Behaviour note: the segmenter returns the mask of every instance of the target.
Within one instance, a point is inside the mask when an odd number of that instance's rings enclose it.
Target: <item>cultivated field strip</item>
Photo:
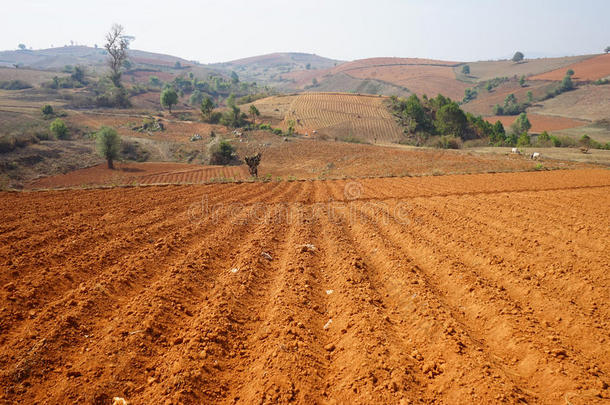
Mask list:
[[[294,120],[299,128],[310,131],[315,130],[330,136],[346,137],[351,136],[369,140],[387,141],[387,142],[399,140],[402,132],[389,112],[383,104],[384,98],[380,97],[329,93],[304,93],[296,98],[292,103],[290,109],[285,117],[285,121]]]
[[[610,173],[607,169],[564,171],[346,180],[143,187],[0,194],[0,399],[9,403],[110,403],[115,395],[136,403],[545,403],[600,404],[609,399],[610,337]]]

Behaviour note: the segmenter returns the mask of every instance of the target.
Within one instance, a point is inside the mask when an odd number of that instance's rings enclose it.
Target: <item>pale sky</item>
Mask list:
[[[122,24],[128,34],[136,37],[131,48],[168,54],[206,63],[219,62],[268,53],[289,51],[313,53],[334,59],[349,60],[379,56],[417,57],[459,61],[483,60],[509,57],[518,49],[527,56],[556,56],[599,53],[610,44],[610,0],[327,0],[257,0],[210,1],[202,0],[168,1],[112,0],[0,0],[3,19],[0,30],[0,50],[16,49],[19,42],[35,49],[62,46],[72,40],[83,45],[103,44],[105,34],[114,22]]]

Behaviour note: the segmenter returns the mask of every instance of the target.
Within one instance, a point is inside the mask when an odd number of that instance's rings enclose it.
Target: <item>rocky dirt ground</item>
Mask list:
[[[601,404],[610,401],[610,301],[609,297],[610,171],[585,170],[346,180],[141,187],[88,190],[0,193],[0,403],[79,403],[110,404],[116,396],[133,404],[248,403],[486,403]]]

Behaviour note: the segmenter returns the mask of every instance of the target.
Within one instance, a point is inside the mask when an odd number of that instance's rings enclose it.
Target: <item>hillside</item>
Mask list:
[[[349,91],[388,95],[404,93],[415,93],[421,95],[425,94],[433,96],[440,93],[455,99],[461,98],[468,85],[457,80],[453,69],[460,62],[453,62],[412,58],[370,58],[345,63],[329,69],[312,72],[297,71],[283,76],[287,79],[292,80],[296,89],[307,89],[313,91]],[[373,81],[382,85],[370,90],[382,90],[385,85],[394,87],[395,92],[387,93],[368,91],[357,91],[364,81]],[[344,88],[345,76],[354,80],[352,89]]]
[[[302,53],[287,52],[285,53],[275,53],[245,58],[227,62],[208,65],[209,67],[226,71],[235,71],[242,79],[259,83],[284,87],[291,87],[285,83],[285,74],[295,71],[309,71],[314,72],[330,68],[338,65],[343,62],[331,59],[312,54]]]

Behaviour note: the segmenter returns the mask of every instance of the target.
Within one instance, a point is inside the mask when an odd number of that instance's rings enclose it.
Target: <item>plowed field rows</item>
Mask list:
[[[576,81],[591,81],[600,79],[605,77],[610,76],[610,54],[602,54],[568,66],[538,75],[530,77],[529,80],[553,80],[558,81],[562,80],[565,76],[568,69],[574,70],[574,76],[571,78]]]
[[[383,97],[327,93],[305,93],[297,97],[291,105],[291,109],[286,116],[285,121],[292,120],[299,123],[298,127],[301,131],[314,130],[333,136],[345,137],[350,136],[370,140],[377,139],[381,141],[394,141],[400,138],[402,132],[384,105],[383,104]]]
[[[171,403],[487,403],[602,404],[610,400],[610,294],[610,170],[575,170],[526,173],[486,174],[406,178],[230,184],[12,193],[0,192],[0,401],[7,403],[111,403],[115,395],[136,404]]]

